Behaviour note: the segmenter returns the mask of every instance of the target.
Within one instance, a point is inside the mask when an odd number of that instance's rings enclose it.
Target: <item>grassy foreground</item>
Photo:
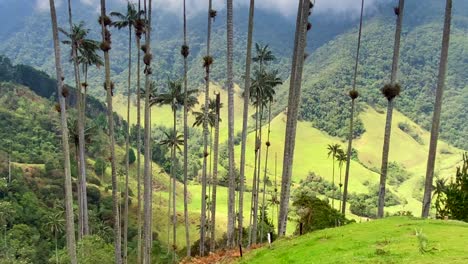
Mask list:
[[[286,238],[274,242],[270,248],[266,247],[249,252],[240,263],[468,263],[468,224],[463,222],[434,220],[425,220],[403,217],[393,217],[364,223],[357,223],[342,227],[323,230],[295,238]],[[419,241],[415,233],[420,230],[427,239],[427,245],[426,249],[430,252],[424,254],[420,252]]]

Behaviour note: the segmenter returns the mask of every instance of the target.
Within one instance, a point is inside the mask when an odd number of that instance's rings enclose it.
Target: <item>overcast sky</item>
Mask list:
[[[320,12],[328,12],[337,14],[341,14],[345,13],[350,14],[359,14],[361,4],[361,0],[316,0],[316,7],[313,11]],[[259,8],[274,11],[280,13],[285,16],[294,16],[297,11],[298,0],[256,0],[256,7]],[[182,9],[182,0],[152,0],[155,6],[155,10],[161,9],[176,13],[180,13]],[[186,0],[187,8],[192,15],[198,12],[205,11],[207,7],[208,0]],[[36,8],[39,10],[48,10],[49,0],[33,0],[36,1]],[[372,8],[377,2],[390,1],[397,1],[395,0],[366,0],[365,3],[366,8]],[[213,2],[214,9],[222,9],[225,5],[226,0],[212,0]],[[78,0],[84,4],[94,6],[98,9],[100,0]],[[234,4],[248,6],[250,1],[248,0],[234,0]],[[128,0],[107,0],[107,2],[120,2],[124,4]],[[63,4],[64,0],[55,0],[57,5]],[[138,0],[130,0],[134,2]]]

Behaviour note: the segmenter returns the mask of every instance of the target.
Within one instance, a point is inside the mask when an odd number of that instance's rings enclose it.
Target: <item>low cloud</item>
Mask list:
[[[316,0],[314,11],[318,13],[325,13],[353,15],[359,14],[361,6],[361,1],[357,0]],[[272,11],[288,17],[296,16],[298,0],[256,0],[256,8]],[[153,0],[154,10],[162,10],[178,14],[182,13],[183,0]],[[186,0],[186,4],[189,16],[204,12],[208,9],[207,0]],[[40,11],[45,11],[49,9],[49,0],[35,0],[36,4],[36,9]],[[388,2],[393,1],[397,2],[397,0],[365,0],[365,9],[372,9],[378,2]],[[99,10],[100,0],[74,0],[74,3],[78,1],[82,4],[95,7]],[[213,8],[219,10],[224,9],[226,0],[212,0]],[[242,6],[246,7],[249,6],[250,0],[238,0],[233,2],[237,7]],[[114,3],[125,4],[128,0],[107,0],[108,3]],[[63,0],[55,0],[58,7],[61,4]],[[130,2],[138,3],[138,0],[130,0]]]

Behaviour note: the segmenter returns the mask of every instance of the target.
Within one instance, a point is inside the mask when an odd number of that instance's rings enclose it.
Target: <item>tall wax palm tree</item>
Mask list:
[[[188,138],[189,134],[188,125],[188,109],[189,111],[188,102],[188,80],[187,76],[188,70],[188,65],[189,47],[187,41],[187,29],[186,6],[186,1],[184,0],[183,3],[183,40],[184,42],[181,49],[181,54],[184,58],[184,122],[184,161],[183,165],[184,175],[184,215],[185,229],[186,241],[187,257],[191,257],[191,249],[189,229],[188,208],[188,189],[187,185],[188,177]]]
[[[346,161],[347,160],[347,156],[345,152],[340,148],[336,156],[336,158],[338,162],[340,178],[339,183],[340,190],[340,194],[342,194],[342,185],[343,187],[342,180],[342,169],[343,165]],[[340,199],[340,204],[339,208],[343,207],[342,206],[342,196]]]
[[[151,78],[152,72],[151,64],[153,56],[151,50],[151,32],[152,28],[151,24],[152,20],[152,0],[149,0],[148,5],[148,9],[146,9],[146,0],[144,1],[145,9],[145,31],[146,40],[143,60],[145,64],[145,89],[144,128],[144,156],[146,157],[144,161],[144,226],[143,235],[144,239],[143,254],[143,263],[151,263],[152,239],[152,182],[151,159],[148,157],[151,157],[151,133],[150,128],[151,124],[150,117],[150,98],[152,82]]]
[[[306,58],[305,53],[307,31],[309,27],[308,18],[311,14],[315,1],[311,2],[310,0],[299,0],[295,39],[294,52],[292,62],[289,96],[288,101],[288,108],[286,129],[285,138],[285,143],[283,163],[282,184],[281,192],[280,209],[278,224],[278,236],[284,236],[286,231],[287,219],[289,203],[292,168],[293,162],[297,121],[299,106],[301,95],[302,69]]]
[[[136,26],[138,20],[142,14],[141,10],[137,11],[135,5],[128,2],[127,5],[127,13],[123,14],[118,12],[111,12],[110,15],[118,19],[117,21],[113,21],[112,24],[115,27],[119,29],[128,28],[128,60],[127,101],[127,124],[130,120],[131,84],[131,69],[132,47],[132,28]],[[125,190],[124,215],[123,213],[124,221],[124,251],[123,253],[124,263],[128,262],[127,261],[127,254],[128,232],[128,183],[129,159],[128,155],[129,151],[129,125],[126,132],[126,158],[125,177]]]
[[[358,37],[358,42],[355,60],[354,74],[352,90],[348,93],[351,99],[350,130],[348,136],[347,161],[346,160],[345,176],[343,194],[343,201],[341,211],[343,215],[345,215],[346,209],[347,196],[349,176],[350,166],[352,147],[353,136],[354,130],[354,122],[355,104],[355,100],[358,98],[359,94],[356,88],[356,83],[359,63],[359,59],[361,43],[362,30],[364,7],[364,0],[361,0],[361,9],[359,30]]]
[[[175,201],[176,197],[176,192],[175,188],[176,184],[175,175],[175,167],[177,163],[176,156],[176,150],[181,151],[180,146],[184,145],[183,135],[177,134],[174,124],[174,129],[169,133],[164,132],[166,137],[166,138],[159,143],[162,145],[164,145],[171,149],[171,158],[172,162],[170,171],[172,179],[172,184],[173,188],[172,193],[173,194],[172,201],[173,201],[172,208],[173,210],[171,218],[173,222],[173,234],[172,255],[172,262],[176,264],[176,227],[177,223],[176,214],[176,205]]]
[[[404,0],[399,0],[399,5],[394,10],[397,17],[396,26],[394,49],[391,78],[390,84],[385,85],[382,90],[382,91],[388,102],[387,111],[386,123],[385,127],[383,148],[381,170],[379,191],[378,210],[378,217],[381,218],[384,216],[384,209],[386,186],[387,169],[388,165],[389,152],[391,132],[392,118],[394,103],[394,98],[400,94],[400,85],[396,83],[400,50],[400,43],[402,27],[404,6]]]
[[[448,54],[450,39],[452,12],[452,0],[446,0],[445,18],[442,42],[442,47],[440,60],[438,80],[432,125],[428,159],[425,184],[425,188],[422,206],[422,217],[428,217],[431,204],[431,198],[435,163],[437,148],[437,144],[439,133],[440,121],[443,93],[445,86],[446,73],[447,71]]]
[[[174,81],[168,80],[168,91],[163,93],[158,94],[150,100],[150,105],[170,105],[173,113],[173,137],[174,139],[177,131],[177,110],[183,107],[189,109],[199,102],[195,96],[197,92],[196,90],[192,90],[188,91],[182,88],[182,83],[179,81]],[[173,249],[174,251],[173,256],[175,261],[176,233],[177,221],[176,216],[176,180],[174,167],[176,166],[176,162],[175,149],[177,145],[173,143],[171,152],[172,158],[171,172],[172,182],[172,206],[173,212],[172,212],[173,234]],[[185,142],[181,143],[185,145]]]
[[[112,25],[120,30],[128,27],[128,68],[127,91],[127,125],[130,124],[130,114],[131,92],[131,72],[132,62],[132,29],[141,15],[142,11],[137,11],[135,4],[128,2],[127,5],[127,10],[126,15],[118,12],[110,12],[111,17],[115,17],[117,20],[112,21]],[[123,239],[124,240],[123,259],[124,263],[127,263],[128,239],[128,198],[129,161],[129,125],[128,125],[126,131],[125,145],[126,153],[125,162],[125,190],[124,213],[122,217],[124,218],[124,222]]]
[[[271,145],[270,139],[271,127],[271,107],[273,100],[273,96],[275,92],[274,88],[279,85],[283,84],[282,79],[278,77],[278,71],[274,71],[267,74],[266,82],[265,83],[266,87],[264,90],[264,94],[268,96],[264,96],[265,100],[265,104],[268,104],[268,121],[267,140],[265,143],[266,147],[265,164],[264,168],[263,187],[262,191],[263,195],[262,202],[262,209],[263,211],[261,215],[262,216],[261,223],[260,242],[263,243],[263,238],[264,220],[266,213],[265,211],[266,207],[265,203],[266,197],[266,185],[267,179],[268,163],[269,149]]]
[[[70,258],[70,262],[73,264],[77,264],[74,223],[73,204],[72,184],[70,166],[70,158],[68,138],[69,138],[68,131],[66,107],[65,97],[66,93],[63,93],[63,75],[61,63],[61,57],[58,33],[57,18],[54,0],[49,0],[53,39],[56,71],[57,87],[57,93],[60,109],[60,114],[62,141],[64,164],[64,172],[65,206],[66,212],[65,216],[66,224],[66,230],[67,252]]]
[[[78,56],[78,50],[82,43],[86,41],[85,38],[88,32],[84,27],[82,23],[77,26],[73,26],[72,15],[71,1],[68,0],[68,11],[70,32],[68,36],[71,40],[66,44],[71,44],[71,56],[73,64],[75,81],[77,92],[78,131],[79,143],[79,158],[77,161],[79,168],[79,175],[77,183],[78,189],[77,193],[79,210],[78,211],[78,225],[79,229],[78,236],[79,240],[83,236],[89,233],[87,204],[86,185],[86,160],[85,153],[84,130],[85,117],[84,104],[85,87],[81,86]]]
[[[208,145],[208,123],[205,121],[203,125],[203,154],[202,181],[201,206],[200,229],[200,239],[199,252],[200,256],[203,256],[205,252],[205,237],[206,229],[205,231],[206,221],[206,196],[207,174],[207,167]],[[207,51],[206,55],[204,59],[203,67],[205,68],[205,105],[207,106],[209,102],[209,93],[210,71],[211,66],[213,63],[213,57],[210,56],[212,19],[213,21],[216,16],[216,11],[212,9],[212,0],[208,0],[208,18],[207,41]],[[205,115],[207,115],[208,108],[205,108]]]
[[[271,97],[272,101],[273,94],[267,94],[275,91],[272,89],[268,89],[267,79],[268,75],[264,68],[267,63],[275,60],[276,59],[268,47],[268,45],[262,46],[256,43],[256,56],[251,59],[259,64],[259,65],[254,73],[254,77],[251,81],[250,94],[249,96],[256,109],[256,126],[255,158],[252,194],[252,212],[250,216],[250,223],[251,227],[249,230],[249,247],[252,243],[256,244],[257,237],[258,213],[258,204],[260,184],[261,158],[262,132],[262,128],[263,112],[265,104]]]
[[[138,0],[138,18],[135,22],[134,26],[135,36],[137,55],[137,89],[136,95],[137,113],[137,141],[136,143],[138,151],[137,152],[137,227],[137,263],[141,263],[141,259],[143,251],[142,243],[142,231],[141,192],[141,92],[140,94],[141,88],[141,37],[145,32],[146,18],[142,18],[145,13],[141,8],[141,0]]]
[[[211,230],[210,251],[213,252],[215,251],[215,247],[216,241],[215,237],[216,229],[215,231],[216,225],[216,207],[217,187],[218,165],[218,158],[219,154],[218,150],[219,144],[219,123],[221,122],[220,113],[220,109],[222,105],[220,98],[220,94],[216,92],[216,97],[215,112],[216,116],[214,126],[215,131],[214,134],[213,152],[214,152],[213,162],[212,185],[213,187],[211,201],[212,201],[211,208]]]
[[[234,46],[233,39],[233,0],[227,0],[227,71],[226,75],[227,75],[228,105],[228,156],[229,164],[228,173],[229,177],[228,206],[228,215],[227,238],[227,247],[234,247],[235,243],[235,238],[234,234],[235,224],[235,173],[234,146],[234,87],[233,56],[233,50]]]
[[[243,226],[243,209],[244,197],[245,165],[246,141],[247,141],[248,115],[250,97],[251,76],[252,48],[253,30],[254,20],[255,4],[255,0],[250,0],[248,31],[247,41],[246,64],[245,81],[244,94],[243,115],[242,136],[240,166],[239,192],[238,211],[239,216],[238,217],[238,244],[242,244]]]
[[[119,207],[119,200],[117,192],[117,181],[115,157],[115,148],[114,125],[113,112],[112,97],[114,85],[111,81],[110,74],[110,62],[109,51],[111,48],[111,35],[108,28],[111,24],[111,21],[106,12],[106,0],[101,0],[101,15],[98,22],[101,24],[102,34],[102,39],[101,48],[104,53],[105,77],[105,86],[107,93],[106,99],[107,103],[107,111],[109,128],[110,158],[111,165],[112,185],[113,208],[114,220],[114,235],[115,257],[115,263],[120,264],[122,263],[121,247],[121,231]]]
[[[341,148],[339,144],[329,144],[327,147],[328,151],[328,155],[329,159],[331,155],[332,159],[332,194],[333,192],[332,199],[332,208],[334,208],[335,192],[335,158],[336,158],[338,153],[340,152]]]

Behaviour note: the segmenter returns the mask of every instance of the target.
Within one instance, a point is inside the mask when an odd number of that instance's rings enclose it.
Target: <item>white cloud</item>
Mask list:
[[[50,4],[49,0],[35,0],[35,9],[42,12],[44,11],[48,11],[50,8]],[[62,0],[55,0],[55,3],[56,7],[60,6],[62,4]]]
[[[359,14],[361,4],[361,0],[316,0],[315,12],[322,13],[326,12],[329,13],[354,15]],[[281,14],[285,16],[294,16],[297,11],[298,0],[256,0],[256,8],[273,11]],[[153,0],[154,10],[162,10],[172,12],[176,14],[181,14],[183,0]],[[191,15],[201,12],[205,12],[208,8],[208,0],[186,0],[187,10],[188,14]],[[49,9],[49,0],[36,0],[36,10],[44,11]],[[73,0],[78,1],[85,5],[94,6],[98,11],[100,4],[100,0]],[[212,0],[212,4],[214,9],[220,10],[224,8],[226,0]],[[365,0],[365,8],[368,9],[373,7],[377,2],[392,1],[397,1],[395,0]],[[251,0],[236,0],[234,2],[236,6],[248,6]],[[128,0],[107,0],[108,3],[114,3],[125,4]],[[58,7],[63,0],[55,0]],[[139,0],[129,0],[135,3]]]

